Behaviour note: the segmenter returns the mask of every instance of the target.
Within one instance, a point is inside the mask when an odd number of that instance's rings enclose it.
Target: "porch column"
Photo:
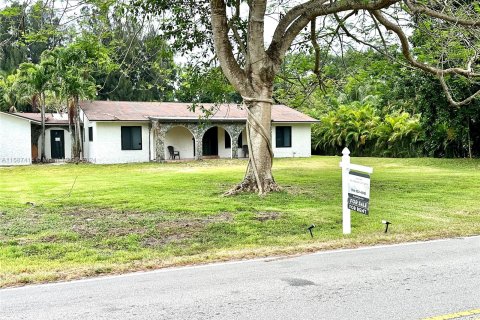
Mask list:
[[[160,120],[153,120],[153,126],[155,142],[155,161],[157,162],[161,162],[165,161],[165,139],[166,133],[168,129],[164,126],[163,127],[159,121]]]
[[[233,137],[232,138],[231,146],[232,150],[231,149],[232,153],[231,158],[233,159],[237,159],[238,157],[238,146],[236,142],[238,138],[238,135],[236,139]],[[234,142],[235,140],[235,144]]]
[[[195,160],[202,160],[203,156],[203,136],[204,132],[201,130],[197,130],[195,134]]]
[[[232,159],[235,159],[239,157],[238,154],[238,140],[239,136],[245,127],[245,125],[244,124],[240,124],[232,123],[234,124],[225,125],[224,128],[227,131],[231,138],[231,148],[232,156],[231,154]]]

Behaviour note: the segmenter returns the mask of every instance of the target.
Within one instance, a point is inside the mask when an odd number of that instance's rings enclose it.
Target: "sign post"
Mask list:
[[[351,234],[351,209],[364,214],[368,214],[370,180],[368,174],[373,173],[373,168],[350,163],[350,152],[348,148],[344,148],[342,152],[343,156],[339,166],[342,168],[342,222],[343,234]],[[350,170],[354,170],[354,172],[350,172]],[[358,172],[368,173],[364,174]]]

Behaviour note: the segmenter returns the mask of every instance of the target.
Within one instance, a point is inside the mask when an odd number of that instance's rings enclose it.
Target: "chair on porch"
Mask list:
[[[179,151],[175,151],[173,146],[168,146],[167,148],[169,152],[170,156],[171,157],[169,158],[174,160],[177,156],[180,161],[180,155]]]
[[[250,155],[249,154],[248,145],[243,145],[242,148],[243,154],[245,159],[246,158]]]

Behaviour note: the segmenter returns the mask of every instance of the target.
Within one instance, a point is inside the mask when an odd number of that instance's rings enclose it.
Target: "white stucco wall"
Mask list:
[[[93,129],[93,143],[89,143],[89,158],[91,158],[91,162],[102,164],[104,164],[138,162],[149,162],[149,124],[144,122],[122,122],[116,121],[114,122],[95,122]],[[142,130],[142,150],[122,150],[121,145],[121,126],[141,126]]]
[[[272,141],[273,147],[274,157],[278,158],[291,157],[311,157],[311,124],[293,124],[285,123],[277,124],[273,123],[272,126]],[[286,147],[276,148],[276,126],[291,126],[292,128],[291,147]]]
[[[91,160],[93,159],[92,155],[92,146],[94,142],[95,141],[89,141],[89,127],[93,127],[95,124],[95,122],[90,122],[86,117],[83,112],[84,111],[80,110],[80,119],[82,120],[84,132],[83,139],[83,145],[84,159],[89,162],[95,162]]]
[[[67,160],[71,159],[71,152],[72,144],[71,140],[70,133],[67,128],[61,127],[57,127],[51,126],[53,127],[47,127],[45,131],[45,138],[46,142],[45,147],[45,156],[47,160],[52,160],[51,153],[51,130],[60,130],[64,132],[64,141],[65,159]],[[41,153],[40,149],[42,139],[41,134],[38,140],[38,155],[39,159],[41,157]]]
[[[154,131],[151,127],[149,131],[150,137],[150,161],[152,161],[156,159],[156,155],[155,142],[154,138],[155,136]]]
[[[218,156],[221,158],[231,158],[232,155],[231,148],[225,148],[225,135],[229,135],[225,130],[224,128],[220,127],[218,127]],[[233,141],[230,142],[233,143]]]
[[[0,113],[0,165],[27,165],[32,163],[31,154],[32,149],[31,144],[31,128],[30,121],[18,117],[3,113]]]
[[[193,135],[188,129],[182,126],[177,126],[172,128],[166,133],[165,140],[165,159],[169,159],[170,155],[167,146],[173,146],[175,151],[180,151],[180,159],[194,159]],[[151,149],[154,150],[154,148]]]

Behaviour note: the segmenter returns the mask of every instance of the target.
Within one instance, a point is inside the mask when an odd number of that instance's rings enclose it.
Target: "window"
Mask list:
[[[121,129],[121,144],[122,150],[142,150],[142,131],[140,126],[122,126]]]
[[[291,126],[279,126],[277,127],[276,128],[276,147],[278,148],[287,147],[291,147]]]
[[[88,133],[89,141],[93,141],[93,127],[88,127]]]
[[[231,139],[229,133],[226,131],[224,131],[225,141],[225,149],[230,149],[231,147]]]

